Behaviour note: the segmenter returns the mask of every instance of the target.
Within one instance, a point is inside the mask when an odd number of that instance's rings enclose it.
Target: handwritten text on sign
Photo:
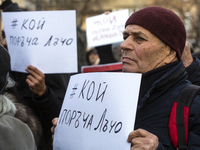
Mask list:
[[[76,25],[76,18],[75,11],[39,11],[35,12],[9,12],[3,13],[3,20],[9,52],[11,56],[11,69],[14,71],[25,72],[25,68],[29,65],[35,66],[39,69],[44,73],[62,73],[77,72],[77,48]]]
[[[123,37],[122,32],[124,31],[125,27],[125,23],[129,16],[129,14],[128,10],[122,10],[120,11],[112,12],[112,13],[105,15],[107,14],[104,14],[92,17],[86,19],[86,31],[88,47],[90,47],[104,45],[123,41]]]
[[[121,73],[85,73],[83,74],[75,75],[71,77],[69,84],[62,107],[60,113],[57,127],[56,128],[54,142],[54,150],[62,149],[73,150],[79,147],[84,150],[94,150],[92,149],[101,150],[111,150],[109,149],[121,150],[130,149],[130,144],[126,142],[129,133],[133,130],[138,97],[139,89],[140,85],[141,75],[139,74]]]

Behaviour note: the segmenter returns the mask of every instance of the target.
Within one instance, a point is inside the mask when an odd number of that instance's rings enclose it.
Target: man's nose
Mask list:
[[[125,40],[121,43],[120,48],[122,50],[124,50],[126,45],[126,40]]]
[[[130,38],[128,38],[130,37],[126,38],[120,46],[120,47],[122,51],[127,50],[129,50],[128,45],[129,47],[130,42]]]

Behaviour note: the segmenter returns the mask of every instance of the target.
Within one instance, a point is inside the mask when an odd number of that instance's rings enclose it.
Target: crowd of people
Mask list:
[[[112,44],[96,47],[90,50],[87,54],[87,59],[88,65],[94,65],[112,63],[120,61],[123,63],[122,71],[130,73],[141,73],[142,77],[140,89],[134,130],[132,130],[126,140],[131,144],[131,149],[142,149],[163,150],[167,149],[171,150],[176,149],[172,143],[170,138],[168,125],[171,108],[179,93],[186,87],[191,84],[200,85],[200,61],[197,53],[191,54],[190,46],[186,39],[186,31],[183,23],[179,17],[172,11],[161,7],[147,7],[132,14],[125,23],[125,29],[123,33],[124,42],[120,46],[121,52],[118,47],[117,60],[114,54]],[[64,97],[71,74],[44,74],[37,68],[31,65],[26,68],[27,73],[23,73],[10,70],[10,58],[4,31],[4,36],[1,37],[0,56],[0,130],[0,149],[14,150],[25,149],[30,150],[34,149],[43,150],[52,150],[52,139]],[[200,134],[200,95],[198,94],[194,99],[189,114],[188,137],[187,150],[196,150],[200,148]],[[21,11],[18,5],[10,0],[2,0],[2,4],[0,8],[5,12],[16,11]]]
[[[18,119],[24,119],[26,124],[35,125],[31,128],[34,135],[38,150],[52,150],[52,144],[51,133],[50,129],[52,126],[52,119],[58,116],[60,111],[69,80],[71,74],[43,74],[39,69],[34,66],[29,65],[31,66],[27,66],[26,71],[29,73],[25,73],[13,71],[9,71],[9,76],[13,79],[16,84],[13,88],[9,88],[9,92],[13,94],[17,97],[17,102],[21,104],[25,107],[29,108],[25,114]],[[16,2],[15,4],[10,0],[2,0],[1,9],[5,12],[9,12],[22,11]],[[30,120],[36,118],[38,122],[32,123],[28,123],[31,121],[27,121],[23,118],[27,115]],[[5,40],[5,36],[1,38],[1,44],[5,47],[7,47]]]

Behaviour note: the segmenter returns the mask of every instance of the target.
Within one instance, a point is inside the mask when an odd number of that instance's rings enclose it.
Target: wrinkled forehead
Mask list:
[[[138,25],[130,24],[129,26],[128,24],[123,32],[123,36],[133,35],[134,36],[141,36],[147,39],[150,39],[155,38],[159,40],[160,41],[161,41],[160,39],[148,30]]]

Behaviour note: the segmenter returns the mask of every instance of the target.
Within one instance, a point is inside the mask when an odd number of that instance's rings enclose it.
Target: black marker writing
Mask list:
[[[13,24],[11,25],[14,30],[16,26],[18,26],[17,22],[19,21],[17,19],[13,19],[13,21],[11,23]]]
[[[100,133],[103,123],[104,120],[106,115],[107,109],[104,110],[106,111],[104,111],[102,116],[99,122],[99,123],[96,128],[93,129],[96,130],[99,128],[99,131]]]
[[[118,133],[121,131],[122,127],[122,122],[119,122],[107,119],[106,117],[107,109],[105,109],[99,121],[97,126],[95,127],[93,127],[94,123],[94,119],[97,120],[99,119],[95,118],[95,115],[92,115],[88,113],[74,110],[73,111],[71,110],[64,109],[61,113],[58,123],[62,125],[73,126],[75,127],[73,128],[80,128],[87,129],[90,131],[97,131],[102,132],[100,131],[111,133]]]
[[[96,101],[99,101],[97,100],[101,98],[101,102],[103,102],[103,100],[106,90],[108,86],[109,85],[106,85],[104,91],[103,90],[102,94],[99,95],[101,87],[101,84],[99,84],[98,93],[97,91]],[[106,82],[103,82],[104,85]]]
[[[78,84],[75,84],[74,88],[72,88],[72,94],[70,94],[70,98],[74,98],[73,97],[75,94],[75,92],[77,89]]]
[[[110,134],[112,130],[115,125],[114,132],[115,133],[121,132],[120,131],[122,128],[122,122],[118,122],[116,125],[116,121],[113,125],[112,122],[114,121],[110,121],[110,126],[109,125],[109,120],[104,118],[106,118],[107,109],[104,110],[106,111],[104,111],[100,120],[97,126],[97,127],[94,128],[94,130],[100,129],[99,130],[100,133],[101,131],[106,132],[109,128],[110,127],[110,128],[109,132]]]
[[[108,85],[107,83],[106,85],[106,82],[101,83],[98,85],[96,85],[94,81],[85,80],[84,84],[83,85],[78,98],[82,98],[82,99],[86,98],[89,101],[94,95],[95,88],[98,88],[97,91],[95,99],[97,102],[101,97],[101,102],[103,102],[103,99],[105,95]]]
[[[10,36],[10,43],[11,45],[20,46],[22,47],[25,46],[38,45],[39,44],[38,39],[37,37],[31,38],[33,37],[28,37],[20,36],[18,37],[14,36]]]
[[[44,26],[45,22],[45,20],[43,20],[45,18],[42,18],[42,20],[40,20],[37,22],[37,21],[33,19],[29,20],[30,19],[24,19],[21,27],[21,31],[23,29],[27,29],[25,30],[30,29],[28,30],[38,29],[36,30],[41,29],[42,30]]]
[[[62,46],[65,45],[71,45],[73,41],[73,39],[72,38],[66,39],[68,38],[53,38],[53,35],[51,35],[51,36],[48,40],[44,45],[45,46],[52,46],[50,45],[56,46],[60,43]]]

